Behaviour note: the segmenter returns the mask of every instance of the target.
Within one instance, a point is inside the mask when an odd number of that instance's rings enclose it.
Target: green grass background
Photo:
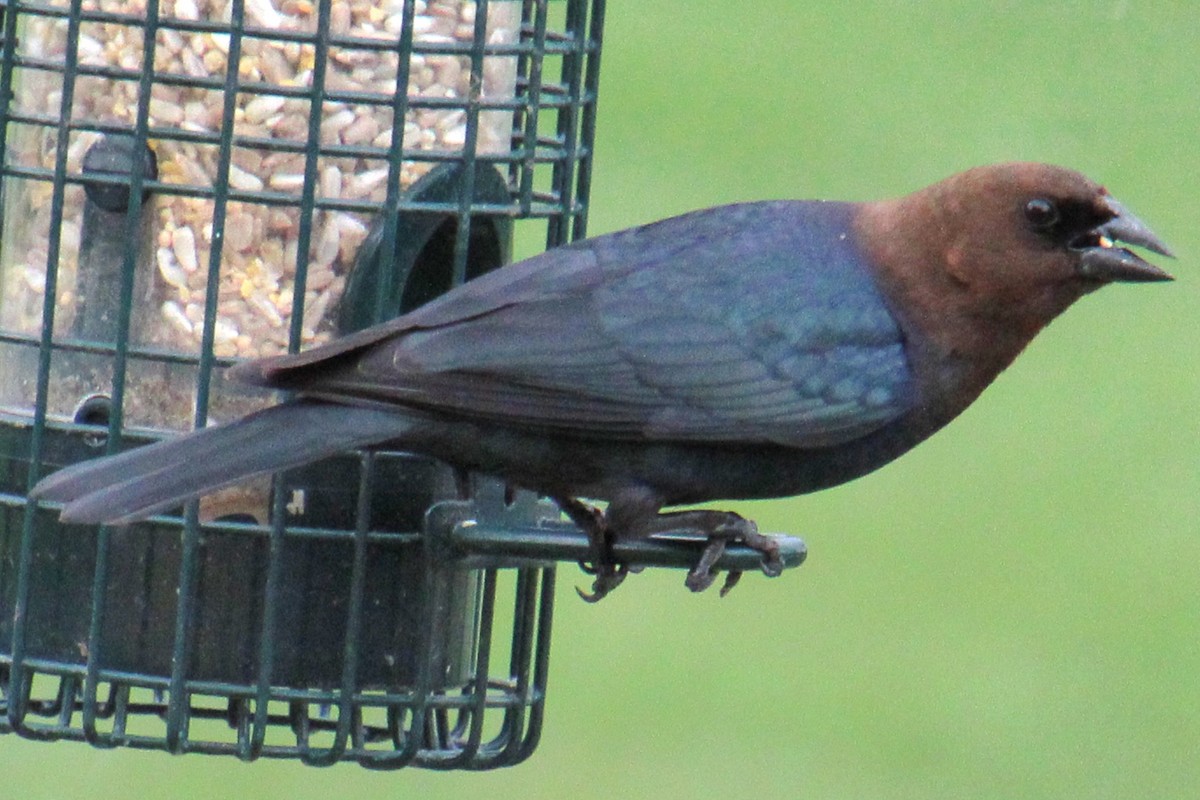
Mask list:
[[[971,165],[1010,159],[1046,160],[1076,167],[1103,182],[1178,251],[1175,285],[1109,288],[1071,310],[959,421],[898,463],[851,485],[804,499],[735,505],[768,529],[803,535],[810,547],[809,563],[773,582],[751,574],[728,599],[687,594],[680,573],[642,574],[595,608],[576,601],[570,586],[586,582],[573,568],[562,568],[546,727],[540,751],[518,768],[485,774],[372,773],[351,765],[330,769],[32,743],[0,737],[0,797],[28,800],[98,797],[181,798],[655,798],[1192,798],[1200,796],[1200,368],[1198,182],[1200,171],[1200,13],[1190,4],[1117,1],[799,3],[795,0],[651,2],[609,0],[591,230],[597,233],[714,203],[777,197],[867,198],[902,193]]]

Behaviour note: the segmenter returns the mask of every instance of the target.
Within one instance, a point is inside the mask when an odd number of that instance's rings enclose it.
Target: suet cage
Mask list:
[[[242,415],[274,398],[221,380],[225,369],[239,359],[298,351],[396,315],[512,258],[514,231],[534,233],[548,248],[585,235],[604,7],[599,0],[0,0],[0,625],[0,731],[38,739],[330,764],[349,759],[370,767],[491,768],[526,759],[539,740],[546,687],[556,561],[586,557],[587,540],[541,499],[403,452],[350,454],[228,490],[130,527],[72,527],[26,498],[36,479],[59,467]],[[686,566],[698,551],[670,541],[622,544],[617,556],[638,563]],[[721,566],[754,568],[758,554],[732,547]],[[789,565],[803,558],[802,544],[784,548]]]

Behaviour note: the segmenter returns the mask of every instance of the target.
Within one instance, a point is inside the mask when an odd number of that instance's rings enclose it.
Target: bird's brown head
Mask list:
[[[1077,172],[1045,164],[1017,163],[976,168],[956,175],[901,201],[908,206],[925,206],[924,212],[934,215],[942,232],[943,261],[949,274],[965,286],[1003,295],[1013,292],[1027,294],[1034,286],[1064,284],[1080,294],[1105,283],[1170,280],[1168,274],[1117,243],[1136,245],[1170,257],[1170,250],[1139,220],[1107,193],[1105,188]]]
[[[1170,257],[1168,247],[1099,184],[1074,171],[1044,164],[1012,163],[970,169],[900,199],[865,204],[858,220],[860,239],[878,270],[883,287],[915,325],[950,351],[991,350],[1007,361],[1014,357],[1033,335],[1082,295],[1111,282],[1145,282],[1171,280],[1170,275],[1120,244],[1134,245]]]

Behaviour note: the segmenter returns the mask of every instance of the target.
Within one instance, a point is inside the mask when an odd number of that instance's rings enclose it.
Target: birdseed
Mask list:
[[[226,181],[235,197],[226,204],[221,228],[213,198],[193,195],[220,180],[218,139],[226,114],[224,86],[232,42],[227,32],[189,29],[190,22],[231,22],[231,0],[161,0],[148,111],[150,138],[159,180],[170,187],[148,197],[135,246],[139,274],[134,286],[126,408],[127,425],[180,429],[192,427],[195,366],[137,356],[142,350],[198,358],[203,339],[211,331],[214,354],[220,359],[253,358],[287,352],[294,314],[302,313],[299,346],[306,348],[328,342],[347,273],[371,223],[370,215],[333,206],[338,200],[382,204],[390,176],[386,159],[394,128],[392,106],[399,64],[394,45],[403,31],[402,0],[331,0],[328,13],[334,40],[328,51],[325,98],[318,110],[320,145],[343,149],[319,156],[312,181],[318,207],[306,222],[298,206],[306,184],[304,147],[310,126],[311,93],[288,94],[312,87],[317,48],[281,36],[316,31],[320,0],[245,0],[246,32],[241,41],[232,124],[234,139]],[[125,212],[90,218],[81,179],[84,156],[109,130],[134,130],[144,58],[145,0],[84,0],[78,40],[79,75],[75,83],[64,166],[69,181],[62,195],[53,325],[55,340],[107,341],[95,331],[110,328],[118,309],[96,309],[98,301],[116,298],[120,291],[82,270],[88,237],[117,243],[104,252],[121,263],[128,239]],[[55,198],[51,181],[44,172],[6,180],[4,229],[0,247],[0,329],[29,336],[30,345],[0,344],[32,350],[42,325]],[[11,166],[55,170],[68,44],[66,15],[30,17],[17,45],[21,58],[46,66],[18,70],[12,114],[27,120],[10,126],[8,157]],[[467,55],[421,53],[410,56],[408,96],[448,101],[447,107],[410,109],[403,121],[404,148],[454,156],[467,142],[465,102],[470,92],[470,59]],[[56,368],[48,413],[68,417],[83,396],[111,391],[111,355],[73,353]],[[412,34],[418,43],[457,46],[473,40],[476,9],[474,0],[416,0]],[[35,398],[27,356],[2,365],[0,405],[29,409]],[[511,99],[515,91],[515,57],[486,56],[480,90],[483,100]],[[487,109],[479,114],[478,152],[505,153],[511,147],[512,113]],[[515,42],[520,13],[517,2],[490,2],[486,41],[492,45]],[[406,159],[399,172],[400,189],[406,188],[435,165]],[[302,226],[309,224],[305,285],[296,281]],[[203,312],[211,287],[216,293],[216,315],[206,326]],[[213,415],[225,417],[221,400],[229,389],[214,392]],[[246,410],[241,400],[227,409],[229,415]],[[50,0],[49,6],[66,10],[69,0]]]

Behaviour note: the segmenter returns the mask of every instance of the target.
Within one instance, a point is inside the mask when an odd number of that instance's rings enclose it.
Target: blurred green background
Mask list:
[[[1192,798],[1200,796],[1200,368],[1200,243],[1196,189],[1200,171],[1200,16],[1190,4],[1117,1],[798,3],[794,0],[653,2],[609,0],[591,230],[597,233],[716,203],[778,197],[868,198],[903,193],[971,165],[1016,158],[1072,165],[1104,183],[1177,250],[1177,284],[1107,289],[1071,310],[959,421],[898,463],[847,487],[796,500],[735,505],[767,529],[802,535],[810,547],[809,563],[773,582],[751,574],[729,598],[688,595],[679,573],[642,574],[597,607],[577,601],[571,587],[586,581],[574,568],[562,568],[546,729],[539,752],[518,768],[488,774],[372,773],[351,765],[330,769],[50,745],[0,737],[0,796],[29,800],[70,797],[227,798],[670,798]]]

